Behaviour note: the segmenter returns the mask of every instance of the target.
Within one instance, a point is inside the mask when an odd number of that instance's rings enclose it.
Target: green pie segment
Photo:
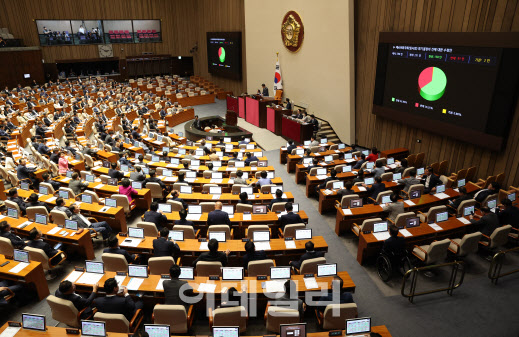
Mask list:
[[[447,81],[446,75],[440,68],[434,67],[428,67],[421,72],[418,81],[419,86],[420,94],[424,99],[431,101],[435,101],[442,97],[445,92]]]

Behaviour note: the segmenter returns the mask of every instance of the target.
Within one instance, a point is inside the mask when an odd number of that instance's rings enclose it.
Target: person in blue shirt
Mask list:
[[[254,161],[259,161],[259,159],[254,155],[253,155],[249,152],[246,153],[247,159],[245,159],[245,164],[246,166],[250,166],[250,163]]]
[[[256,183],[256,185],[261,191],[261,187],[264,185],[268,185],[273,183],[272,182],[270,178],[267,178],[267,171],[263,171],[260,173],[261,177]]]

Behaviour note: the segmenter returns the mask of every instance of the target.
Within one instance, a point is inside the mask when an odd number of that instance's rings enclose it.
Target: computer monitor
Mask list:
[[[178,154],[181,155],[185,155],[186,153],[186,149],[178,149]]]
[[[298,213],[299,211],[299,204],[297,203],[293,203],[292,206],[293,206],[293,210],[291,210],[295,213]]]
[[[444,185],[437,185],[436,188],[436,193],[441,193],[445,192],[446,188],[446,186]]]
[[[222,211],[228,214],[229,215],[234,215],[234,206],[232,205],[223,205],[222,207]]]
[[[373,233],[383,232],[388,231],[388,223],[386,222],[377,222],[379,223],[374,223],[373,228]]]
[[[366,150],[362,151],[362,155],[363,154],[366,156],[370,155],[369,154],[369,150]]]
[[[320,144],[326,144],[328,142],[327,138],[321,138],[320,140]]]
[[[148,276],[148,267],[145,265],[135,265],[131,264],[129,265],[128,266],[128,276],[131,277],[147,278]]]
[[[406,228],[411,228],[420,226],[420,219],[417,217],[411,217],[406,219]]]
[[[308,164],[312,163],[313,159],[314,158],[303,158],[303,164]]]
[[[166,177],[172,177],[173,175],[173,171],[168,169],[164,169],[162,172],[162,175]]]
[[[158,206],[159,211],[162,211],[164,213],[171,213],[172,211],[172,205],[168,203],[159,203]]]
[[[102,337],[106,336],[106,331],[105,322],[101,321],[100,321],[81,320],[81,335],[83,336]]]
[[[190,179],[195,179],[197,174],[195,171],[187,171],[189,172],[185,172],[185,178]]]
[[[7,210],[7,216],[11,218],[18,219],[18,211],[17,209],[9,208]]]
[[[181,272],[179,276],[179,279],[190,280],[194,280],[194,268],[192,267],[180,267]]]
[[[67,172],[66,170],[66,177],[68,178],[72,178],[73,171],[68,170]]]
[[[390,157],[386,159],[387,166],[388,165],[394,164],[395,160],[393,157]]]
[[[81,201],[84,203],[92,204],[92,196],[88,194],[82,194],[81,197]]]
[[[13,260],[18,262],[29,263],[29,252],[27,251],[15,249],[13,251]]]
[[[510,193],[507,196],[508,199],[513,202],[516,200],[516,193],[514,192]]]
[[[152,160],[150,161],[155,162],[159,162],[160,160],[160,156],[156,155],[152,155]]]
[[[222,188],[219,186],[210,186],[209,189],[209,193],[212,194],[217,195],[222,194]]]
[[[304,155],[304,149],[300,148],[297,148],[295,152],[295,155],[299,155],[300,156]]]
[[[117,200],[115,199],[109,198],[105,198],[105,206],[112,207],[117,207]]]
[[[143,228],[135,227],[128,227],[128,237],[144,239],[144,230]]]
[[[76,153],[75,157],[74,155],[75,160],[80,161],[82,160],[82,158],[80,154]]]
[[[243,192],[247,193],[248,196],[253,195],[253,187],[241,187],[240,192],[243,193]]]
[[[386,203],[390,203],[391,201],[391,196],[387,195],[386,195],[382,196],[382,198],[381,203],[386,204]]]
[[[497,205],[497,199],[492,199],[487,202],[487,207],[491,209],[495,208]]]
[[[352,171],[352,167],[351,165],[347,165],[343,167],[343,172],[350,172]]]
[[[192,194],[192,187],[190,186],[181,185],[180,188],[180,193],[185,194]]]
[[[317,267],[317,277],[333,276],[337,275],[337,263],[329,263],[325,264],[318,264]]]
[[[137,181],[133,181],[132,184],[132,188],[136,190],[138,190],[142,189],[142,182]]]
[[[246,149],[249,150],[253,150],[255,148],[254,144],[246,144]]]
[[[333,156],[331,155],[326,155],[328,156],[324,156],[324,161],[328,163],[331,162],[333,162]]]
[[[365,178],[364,180],[364,184],[368,185],[372,185],[374,182],[374,178],[372,177],[368,177],[370,178]]]
[[[39,194],[45,195],[49,194],[48,191],[48,187],[46,186],[41,186],[40,184],[39,189]]]
[[[223,173],[221,172],[212,172],[211,174],[211,178],[214,179],[223,179]]]
[[[213,326],[212,329],[213,337],[239,337],[239,327],[237,326],[231,326],[227,327],[219,326]]]
[[[169,233],[168,238],[175,241],[184,241],[184,232],[180,230],[170,230]]]
[[[66,219],[65,222],[65,228],[70,230],[74,230],[74,231],[78,230],[78,225],[77,221],[73,220]]]
[[[148,175],[150,170],[148,167],[142,167],[142,170],[144,174]]]
[[[316,175],[326,175],[327,173],[327,172],[326,168],[318,168],[316,171]]]
[[[393,173],[393,180],[396,180],[394,181],[402,179],[402,173]]]
[[[108,185],[113,186],[117,186],[118,184],[118,179],[116,178],[109,178],[108,181]]]
[[[347,319],[345,323],[345,332],[346,336],[360,334],[370,333],[371,331],[371,318],[369,317],[363,317],[365,318],[361,318]]]
[[[253,241],[256,242],[266,242],[270,241],[270,232],[268,231],[254,231],[253,234]]]
[[[350,199],[350,208],[358,208],[363,206],[363,199],[361,198],[357,198],[355,199]]]
[[[180,164],[180,160],[177,158],[171,158],[170,161],[171,164],[178,165]]]
[[[267,178],[270,179],[274,179],[275,177],[275,172],[271,171],[267,172]]]
[[[369,162],[366,164],[366,168],[370,170],[374,168],[375,163],[373,162]]]
[[[37,224],[47,225],[48,221],[47,216],[44,214],[42,214],[36,213],[34,222],[39,223]]]
[[[190,161],[190,165],[193,166],[200,166],[200,160],[198,160],[194,159]]]
[[[271,189],[270,193],[271,191],[271,194],[275,194],[277,190],[281,190],[283,193],[283,186],[281,185],[277,185],[275,186],[271,186],[270,190]]]
[[[226,232],[224,231],[212,231],[208,233],[208,240],[215,239],[219,242],[226,242]]]
[[[293,324],[280,324],[280,337],[305,337],[307,336],[306,331],[306,323],[295,323]]]
[[[225,146],[225,150],[230,152],[231,151],[233,150],[233,145],[231,144],[226,144]]]
[[[436,223],[437,223],[449,220],[448,219],[448,212],[447,211],[443,212],[440,212],[436,214]]]
[[[465,179],[461,179],[457,181],[457,186],[458,188],[464,186],[465,186],[466,182]]]
[[[412,199],[416,199],[421,197],[422,191],[423,190],[413,190],[409,192],[409,198]]]
[[[198,205],[188,205],[188,214],[202,214],[202,206]]]
[[[253,205],[252,214],[266,214],[267,212],[267,206],[265,205]]]
[[[69,192],[65,190],[59,190],[58,192],[58,196],[64,199],[68,199],[69,197]]]
[[[425,170],[424,168],[418,168],[417,171],[417,175],[423,175]]]
[[[46,331],[46,319],[44,315],[40,315],[24,313],[22,315],[22,327],[25,329],[35,330],[42,331]]]
[[[170,148],[168,147],[163,147],[162,150],[162,152],[169,152]]]
[[[348,153],[344,154],[344,159],[352,159],[353,158],[352,153]]]
[[[196,150],[195,152],[195,156],[203,156],[204,154],[204,150]]]
[[[91,273],[104,274],[104,264],[103,262],[91,261],[86,261],[85,264],[85,271]]]
[[[144,324],[144,331],[148,333],[149,337],[170,337],[170,327],[169,325],[151,324]]]
[[[103,162],[103,167],[105,168],[109,168],[111,167],[111,163],[109,161],[105,160]]]
[[[475,209],[475,207],[473,204],[472,206],[468,206],[463,208],[463,216],[468,216],[474,213]]]
[[[344,181],[335,181],[337,182],[333,182],[332,187],[334,189],[340,189],[344,188]]]
[[[307,240],[312,238],[312,229],[306,228],[308,229],[297,229],[295,232],[295,239],[298,240]]]
[[[291,267],[270,267],[270,277],[272,280],[281,279],[290,279],[291,277]]]
[[[88,174],[85,176],[85,180],[88,182],[94,182],[95,180],[95,176],[90,174]]]
[[[213,167],[213,168],[220,167],[222,166],[222,162],[220,160],[218,161],[212,161]],[[222,152],[217,153],[219,154]],[[222,155],[223,157],[223,154]]]
[[[183,132],[178,132],[178,136],[181,137],[183,137]]]
[[[231,280],[229,281],[243,280],[244,278],[244,268],[242,267],[223,267],[222,270],[222,280]]]
[[[124,164],[122,164],[120,165],[121,171],[126,172],[130,171],[129,170],[129,166]]]
[[[223,140],[224,143],[231,143],[232,141],[231,137],[224,137]]]

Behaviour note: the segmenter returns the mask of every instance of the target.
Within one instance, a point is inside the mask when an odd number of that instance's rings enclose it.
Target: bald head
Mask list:
[[[215,209],[217,210],[221,210],[222,208],[222,202],[219,201],[215,203]]]

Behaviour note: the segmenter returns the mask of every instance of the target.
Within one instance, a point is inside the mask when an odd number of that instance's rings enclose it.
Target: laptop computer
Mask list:
[[[95,182],[95,176],[93,175],[88,174],[85,176],[85,180],[88,182]]]
[[[101,321],[81,320],[81,335],[83,336],[96,337],[105,337],[106,335],[106,329],[105,322]]]
[[[194,280],[194,268],[192,267],[180,267],[181,272],[179,276],[179,279],[188,280]]]
[[[184,241],[184,232],[180,230],[170,230],[169,233],[168,238],[175,241]]]
[[[457,181],[457,186],[458,188],[464,186],[465,186],[466,182],[465,179],[461,179]]]
[[[365,317],[363,318],[347,319],[345,323],[345,335],[350,337],[357,336],[369,336],[371,329],[371,317]]]
[[[223,267],[222,270],[222,280],[227,280],[232,281],[243,280],[244,278],[244,268],[242,267]]]
[[[48,191],[48,187],[46,186],[41,186],[40,184],[39,189],[39,194],[45,195],[49,194]]]
[[[144,228],[134,227],[128,227],[128,237],[134,238],[138,238],[143,239],[144,237]]]
[[[270,278],[271,280],[290,279],[291,277],[291,267],[287,266],[289,267],[270,267]]]
[[[463,208],[463,216],[468,216],[474,213],[475,211],[475,207],[473,204],[472,206],[468,206]]]
[[[92,196],[87,194],[82,194],[81,197],[81,202],[85,203],[92,204]]]
[[[100,212],[105,212],[109,210],[109,209],[113,207],[113,208],[117,207],[117,200],[115,199],[109,198],[105,198],[105,206],[100,209]]]
[[[298,240],[305,240],[312,239],[312,229],[306,228],[308,229],[297,229],[295,232],[295,239]]]
[[[208,240],[215,239],[219,242],[226,242],[226,232],[224,231],[212,231],[208,233]]]
[[[7,216],[14,219],[18,219],[18,211],[17,209],[9,208],[7,210]]]
[[[333,276],[337,275],[337,263],[329,263],[325,264],[318,264],[317,267],[317,276],[320,277]]]
[[[275,194],[277,190],[281,190],[283,193],[283,186],[281,185],[277,185],[275,186],[271,186],[271,194]]]
[[[219,186],[212,186],[210,187],[209,188],[209,194],[218,195],[222,194],[222,188]]]
[[[223,205],[222,207],[222,211],[227,213],[230,219],[234,217],[234,206],[232,205]]]
[[[36,213],[35,216],[34,222],[39,224],[46,225],[47,225],[48,221],[47,215],[43,214]]]
[[[370,178],[365,178],[364,180],[364,184],[368,185],[372,185],[374,182],[374,178],[372,177],[368,177]]]
[[[421,197],[422,191],[420,190],[411,190],[413,191],[409,192],[409,198],[412,199],[416,199]]]
[[[383,204],[390,203],[391,201],[391,196],[387,195],[386,195],[382,196],[382,198],[381,203]]]
[[[386,222],[377,222],[379,223],[374,223],[373,228],[373,233],[376,233],[388,231],[388,223]]]

